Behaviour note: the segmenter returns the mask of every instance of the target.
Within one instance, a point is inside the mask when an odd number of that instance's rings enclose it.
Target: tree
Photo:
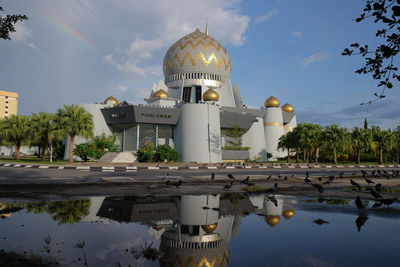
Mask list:
[[[350,48],[343,49],[342,55],[361,55],[365,60],[364,66],[354,72],[360,74],[371,74],[373,79],[378,80],[378,87],[382,88],[379,94],[375,92],[375,99],[367,102],[369,104],[385,97],[385,90],[393,88],[392,79],[400,81],[400,77],[397,66],[398,62],[396,56],[398,55],[400,48],[400,0],[366,0],[364,9],[360,16],[354,20],[358,23],[370,18],[374,19],[374,23],[380,24],[376,32],[376,36],[381,38],[381,43],[376,48],[371,50],[367,45],[361,45],[357,43],[350,44]],[[362,105],[366,103],[361,103]]]
[[[9,143],[15,146],[15,156],[17,160],[20,160],[20,149],[23,144],[28,144],[31,139],[30,136],[30,126],[31,120],[29,116],[21,115],[12,115],[4,119],[3,118],[1,133],[3,139]]]
[[[43,112],[39,112],[39,114],[32,114],[31,125],[31,130],[32,136],[34,136],[38,145],[40,146],[41,150],[40,156],[42,161],[45,161],[46,157],[46,151],[51,147],[54,140],[60,135],[59,131],[59,127],[55,124],[56,115]]]
[[[8,35],[12,32],[15,32],[15,28],[14,25],[19,21],[27,20],[29,18],[25,15],[8,15],[8,14],[5,16],[1,16],[0,14],[0,38],[3,39],[7,40],[11,40],[10,35]],[[0,6],[0,12],[5,10]]]
[[[287,151],[288,155],[287,156],[287,161],[289,164],[290,160],[290,155],[291,149],[293,149],[295,145],[294,135],[293,132],[288,132],[280,137],[279,140],[278,145],[278,149],[288,150]]]
[[[357,164],[360,164],[360,157],[361,151],[364,151],[370,148],[371,148],[373,141],[372,135],[370,130],[368,129],[361,129],[357,127],[354,127],[352,132],[351,135],[351,143],[356,152]]]
[[[400,126],[398,126],[396,130],[393,132],[394,140],[394,150],[396,157],[396,162],[399,163],[400,163]]]
[[[226,140],[227,143],[233,147],[234,151],[235,159],[235,164],[236,162],[237,155],[236,151],[241,149],[242,147],[242,137],[246,131],[246,130],[243,129],[236,125],[232,125],[232,127],[225,130],[225,133],[228,138]]]
[[[314,152],[314,159],[316,164],[318,164],[319,150],[319,149],[322,144],[322,135],[323,131],[321,126],[317,124],[310,124],[309,129],[309,134],[308,132],[309,137],[310,151],[311,154],[313,150]]]
[[[57,112],[57,118],[56,116],[57,125],[59,125],[65,136],[69,136],[69,162],[73,162],[73,158],[74,142],[76,136],[79,135],[88,138],[93,137],[93,122],[92,115],[83,108],[79,106],[75,105],[67,106],[69,105],[64,105],[64,109],[59,109]]]
[[[373,127],[372,130],[373,138],[375,143],[376,143],[379,153],[379,157],[378,162],[379,164],[383,164],[383,152],[390,149],[392,147],[393,143],[393,135],[391,131],[389,130],[382,130],[378,127]]]
[[[368,129],[368,123],[366,117],[364,120],[364,129]]]
[[[348,144],[348,140],[347,129],[345,128],[339,128],[338,125],[332,125],[326,127],[324,132],[323,133],[323,142],[328,148],[332,149],[333,153],[333,163],[337,165],[337,149],[344,149]]]

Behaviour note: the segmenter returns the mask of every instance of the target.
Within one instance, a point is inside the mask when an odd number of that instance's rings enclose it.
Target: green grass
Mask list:
[[[246,186],[248,187],[244,187],[241,189],[248,193],[259,194],[263,193],[267,193],[271,192],[271,189],[270,188],[266,188],[257,186]]]
[[[347,205],[351,202],[349,200],[343,199],[320,198],[316,199],[312,199],[302,200],[302,202],[307,203],[324,203],[328,205]]]
[[[40,158],[23,158],[23,157],[19,160],[14,159],[16,158],[0,158],[0,162],[12,163],[27,164],[64,164],[69,163],[68,161],[58,160],[51,162],[49,160],[43,161],[42,162]]]
[[[379,192],[388,193],[400,193],[400,190],[395,188],[387,187],[382,187],[381,191]],[[363,186],[362,188],[361,186],[361,191],[369,191],[371,189],[375,191],[375,187],[373,186]],[[355,188],[350,186],[348,187],[343,187],[342,190],[345,191],[353,191],[353,190],[353,189]],[[354,190],[354,191],[359,191],[358,190]]]

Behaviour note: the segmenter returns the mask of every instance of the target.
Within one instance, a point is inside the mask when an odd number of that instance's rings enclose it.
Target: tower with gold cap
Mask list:
[[[272,153],[272,160],[276,160],[277,158],[285,156],[285,152],[277,148],[278,143],[280,138],[284,133],[283,117],[281,108],[280,107],[280,103],[278,99],[272,96],[266,100],[264,104],[265,108],[264,122],[264,130],[266,149],[267,153]]]

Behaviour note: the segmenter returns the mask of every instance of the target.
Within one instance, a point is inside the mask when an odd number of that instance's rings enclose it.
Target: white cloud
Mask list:
[[[24,21],[22,21],[15,24],[15,29],[16,31],[11,33],[10,36],[11,40],[16,42],[21,43],[31,48],[36,48],[35,44],[34,43],[30,41],[32,37],[32,32],[28,27]]]
[[[309,66],[311,64],[316,62],[325,60],[330,57],[330,55],[326,53],[315,53],[303,59],[302,64],[305,66]]]
[[[254,21],[254,22],[258,24],[266,21],[270,19],[279,12],[278,11],[278,10],[275,9],[275,10],[270,11],[265,14],[261,16],[256,17]]]
[[[121,85],[121,84],[117,86],[117,90],[122,93],[125,93],[128,89],[128,87],[124,85]]]
[[[298,31],[294,31],[293,33],[292,31],[292,36],[297,38],[301,38],[302,37],[302,33]]]

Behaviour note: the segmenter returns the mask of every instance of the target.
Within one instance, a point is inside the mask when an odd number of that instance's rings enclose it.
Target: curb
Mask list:
[[[62,166],[22,164],[6,163],[0,163],[0,167],[28,168],[37,169],[46,169],[69,170],[89,171],[106,172],[136,172],[139,170],[194,170],[205,169],[209,170],[218,169],[286,169],[284,168],[292,169],[296,168],[305,169],[323,169],[356,168],[360,169],[367,168],[400,168],[400,165],[361,165],[357,166],[351,165],[347,166],[343,165],[290,165],[278,165],[264,166],[266,165],[252,166],[247,165],[245,166],[234,166],[230,165],[226,166],[205,166],[207,165],[199,166],[151,166],[145,167],[129,166],[125,167],[103,166],[78,166],[74,167],[70,166]]]

